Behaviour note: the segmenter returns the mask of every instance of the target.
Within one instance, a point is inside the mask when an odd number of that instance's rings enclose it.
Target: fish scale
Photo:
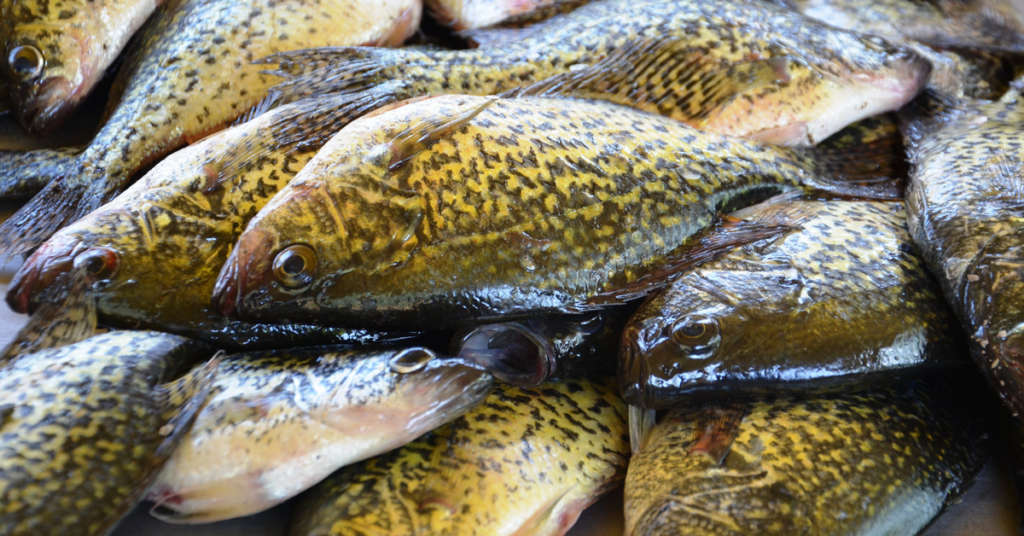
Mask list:
[[[295,536],[365,536],[382,533],[420,535],[562,535],[573,525],[580,512],[621,479],[629,456],[624,407],[610,381],[565,380],[526,390],[499,383],[482,405],[449,424],[404,447],[337,472],[300,499],[289,533]]]
[[[716,212],[731,204],[830,181],[825,163],[801,151],[697,131],[677,121],[610,104],[528,98],[491,100],[485,97],[445,96],[418,102],[350,125],[334,137],[287,187],[251,221],[221,273],[215,292],[215,306],[225,313],[237,305],[243,318],[302,321],[316,319],[347,325],[415,326],[424,321],[426,311],[436,312],[430,327],[499,318],[591,308],[602,293],[616,294],[665,267],[676,248],[690,244],[717,221]],[[310,283],[295,290],[284,289],[272,266],[277,253],[292,246],[311,249]]]

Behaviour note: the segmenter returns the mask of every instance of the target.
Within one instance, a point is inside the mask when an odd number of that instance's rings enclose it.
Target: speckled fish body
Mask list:
[[[831,201],[788,201],[784,199],[756,205],[734,213],[735,217],[753,221],[790,222],[795,228],[781,238],[744,246],[686,273],[634,315],[623,334],[619,387],[631,405],[655,408],[674,407],[688,399],[799,391],[814,392],[862,389],[889,382],[899,377],[969,364],[967,345],[954,315],[907,232],[904,209],[900,203]]]
[[[115,81],[109,118],[66,176],[54,177],[39,194],[0,227],[0,245],[11,254],[27,250],[42,243],[59,228],[85,215],[120,193],[143,166],[189,142],[221,129],[247,112],[264,97],[276,78],[261,72],[264,68],[251,62],[270,53],[320,46],[399,43],[417,27],[421,7],[418,0],[387,0],[371,2],[341,0],[168,0],[140,33]]]
[[[1024,294],[1024,221],[1019,217],[1020,192],[1024,190],[1020,170],[1024,163],[1024,153],[1020,141],[1024,128],[1024,110],[1020,94],[1011,90],[1001,101],[992,103],[957,103],[930,94],[901,114],[912,166],[911,183],[907,196],[908,226],[931,271],[937,275],[947,298],[966,329],[974,359],[1015,415],[1024,410],[1024,312],[1021,305]]]
[[[8,302],[14,311],[25,312],[46,299],[42,294],[76,263],[89,263],[96,272],[90,275],[100,282],[94,292],[104,321],[115,326],[142,326],[212,340],[219,345],[237,347],[309,346],[370,340],[384,334],[309,326],[271,326],[230,320],[211,311],[210,298],[217,273],[246,224],[271,197],[295,175],[339,126],[330,120],[332,98],[281,107],[253,120],[211,136],[168,157],[112,202],[58,232],[27,260],[8,286]]]
[[[427,5],[433,17],[444,25],[460,31],[471,30],[504,24],[517,24],[544,19],[558,13],[567,12],[586,3],[591,0],[429,0]]]
[[[278,504],[321,481],[337,469],[399,447],[463,414],[486,397],[492,382],[490,375],[468,367],[446,365],[444,359],[423,348],[385,349],[362,348],[357,350],[325,349],[294,350],[232,356],[221,362],[211,393],[192,428],[150,489],[149,498],[157,502],[163,511],[160,517],[175,522],[207,522],[253,514]],[[391,372],[392,363],[402,363],[404,372]]]
[[[4,0],[0,5],[0,40],[2,44],[4,80],[11,92],[15,114],[23,126],[33,134],[42,135],[51,133],[65,122],[99,81],[133,35],[157,8],[161,0]]]
[[[882,37],[908,47],[929,61],[933,67],[929,85],[942,92],[959,96],[998,97],[997,91],[1005,89],[985,65],[1000,62],[989,53],[1024,53],[1024,22],[1012,6],[1002,0],[956,0],[933,2],[910,0],[793,0],[794,7],[807,16],[841,28]]]
[[[834,535],[917,534],[967,489],[987,458],[986,434],[973,416],[945,393],[918,386],[894,388],[862,394],[803,400],[783,398],[742,408],[718,405],[700,409],[674,409],[653,430],[641,452],[633,457],[625,483],[626,536],[711,535],[757,534],[762,535],[823,534]]]
[[[13,536],[49,534],[94,536],[107,534],[141,499],[147,487],[190,426],[213,379],[213,362],[175,380],[176,375],[190,364],[211,357],[213,350],[188,339],[159,332],[109,332],[57,350],[48,350],[22,357],[0,373],[0,499],[5,506],[0,515],[0,533]]]
[[[466,328],[456,333],[451,343],[451,354],[466,360],[493,374],[502,381],[523,387],[533,387],[555,378],[599,375],[604,378],[615,373],[618,347],[623,326],[635,307],[620,307],[577,315],[556,315]]]
[[[630,451],[625,419],[626,410],[612,383],[570,379],[527,390],[499,383],[481,406],[418,441],[374,459],[341,470],[303,496],[291,521],[290,536],[352,536],[370,534],[400,534],[414,536],[559,536],[566,533],[586,507],[618,483],[624,474]]]
[[[555,313],[581,312],[649,293],[679,247],[692,245],[717,222],[716,211],[735,202],[748,202],[784,191],[823,185],[837,176],[824,168],[818,153],[749,141],[699,131],[677,121],[607,103],[551,99],[496,99],[492,97],[440,96],[361,120],[340,131],[295,178],[250,222],[219,277],[214,296],[216,309],[256,321],[321,321],[340,325],[388,328],[441,327]],[[840,167],[851,174],[857,165]]]
[[[608,100],[681,120],[705,130],[793,145],[812,145],[853,121],[899,107],[915,95],[927,78],[930,66],[918,56],[875,37],[865,37],[811,21],[797,13],[757,0],[706,1],[692,0],[599,0],[525,29],[495,30],[473,36],[487,46],[469,51],[394,50],[390,51],[356,48],[302,51],[268,58],[288,80],[274,90],[283,101],[319,94],[348,91],[354,98],[368,95],[385,102],[427,94],[494,94],[561,75],[544,88],[551,94]],[[353,105],[351,116],[358,116],[362,109]]]

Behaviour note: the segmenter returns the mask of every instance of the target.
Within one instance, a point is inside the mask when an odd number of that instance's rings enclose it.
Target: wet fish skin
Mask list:
[[[160,333],[123,331],[103,334],[66,347],[24,356],[4,370],[0,383],[0,480],[3,491],[0,496],[5,508],[0,515],[0,533],[14,536],[46,534],[107,535],[120,519],[133,508],[192,422],[212,381],[216,360],[174,381],[179,370],[214,353],[209,347],[184,338]]]
[[[390,0],[368,3],[349,0],[167,0],[141,32],[115,80],[106,122],[67,175],[50,178],[45,188],[0,227],[0,248],[13,255],[37,247],[58,229],[84,216],[123,191],[141,168],[181,146],[224,128],[260,102],[276,79],[251,62],[270,53],[327,45],[398,44],[416,28],[421,9],[419,0]]]
[[[635,307],[625,306],[577,315],[556,315],[466,328],[456,333],[451,342],[451,354],[474,364],[495,375],[499,380],[522,387],[534,387],[552,379],[580,376],[607,376],[615,372],[617,361],[617,350],[622,329]]]
[[[1020,205],[1016,192],[1022,191],[1020,168],[1024,163],[1019,139],[1024,128],[1024,109],[1019,91],[1013,89],[998,102],[960,101],[929,92],[899,115],[912,164],[911,182],[907,197],[908,226],[931,271],[936,274],[948,299],[969,336],[971,353],[993,387],[1017,417],[1024,408],[1024,313],[1020,305],[1024,292],[1024,227],[1016,211]]]
[[[664,282],[663,269],[678,248],[697,243],[699,235],[715,226],[716,212],[733,203],[746,203],[787,190],[831,188],[839,167],[848,174],[865,162],[834,167],[809,152],[700,132],[676,121],[606,103],[544,99],[496,99],[492,97],[440,96],[359,121],[345,128],[250,222],[220,274],[214,293],[214,306],[220,312],[255,321],[329,322],[338,325],[402,329],[437,328],[548,314],[587,311],[644,295]],[[286,258],[298,264],[292,276],[283,270]],[[733,244],[724,239],[713,247],[726,248]],[[682,263],[699,257],[679,254]]]
[[[654,429],[642,451],[631,460],[625,491],[626,536],[765,534],[863,534],[872,533],[915,534],[924,529],[936,515],[955,501],[969,486],[987,459],[986,434],[974,417],[945,392],[916,385],[819,399],[780,399],[754,403],[746,408],[719,403],[700,409],[674,409]]]
[[[813,145],[849,123],[900,106],[915,95],[927,78],[930,65],[915,54],[874,37],[866,37],[808,21],[806,17],[758,0],[716,2],[649,0],[600,0],[521,30],[492,30],[471,34],[484,47],[470,51],[382,50],[351,48],[310,50],[272,56],[264,61],[279,64],[276,73],[288,79],[273,90],[281,102],[337,91],[391,101],[427,94],[495,94],[562,74],[578,82],[567,95],[607,100],[672,117],[706,130],[794,145]],[[662,41],[670,49],[671,63],[651,63],[652,53],[641,44]],[[570,76],[572,70],[591,65],[617,52],[623,55],[611,69],[604,66]],[[627,71],[641,69],[634,77]]]
[[[907,231],[905,213],[901,203],[791,200],[784,197],[737,211],[733,216],[750,221],[789,223],[795,228],[783,237],[742,247],[685,273],[666,290],[644,304],[623,331],[619,386],[628,404],[661,410],[695,400],[792,392],[817,393],[863,389],[891,383],[894,379],[969,365],[967,344],[956,318]]]
[[[3,58],[3,77],[13,101],[13,109],[19,121],[30,133],[41,136],[52,133],[66,121],[100,80],[131,38],[157,8],[162,0],[141,0],[59,1],[43,0],[21,1],[5,0],[0,6],[0,18]],[[24,64],[26,69],[16,71],[11,61],[14,57]]]
[[[490,374],[448,363],[425,348],[377,349],[363,347],[358,349],[327,348],[242,354],[223,359],[207,401],[188,434],[150,488],[149,499],[158,502],[159,518],[177,523],[205,523],[257,513],[297,495],[341,467],[393,450],[448,422],[475,406],[487,395],[492,383]],[[394,361],[414,363],[414,370],[395,373],[389,368]]]
[[[432,0],[426,3],[430,13],[438,22],[457,31],[472,30],[498,25],[519,24],[546,19],[555,14],[567,12],[589,2],[591,0]]]
[[[292,536],[354,536],[373,532],[410,535],[541,536],[564,534],[575,522],[581,511],[622,479],[629,455],[624,406],[610,381],[568,380],[548,383],[531,390],[498,383],[483,404],[452,423],[400,449],[339,471],[301,497],[288,532]]]
[[[70,173],[77,165],[79,156],[83,152],[81,147],[53,149],[41,149],[23,152],[10,151],[0,152],[0,198],[8,201],[29,199],[43,189],[55,177]]]
[[[99,262],[95,276],[100,282],[94,292],[104,321],[113,326],[157,329],[209,340],[219,346],[254,348],[305,346],[404,338],[403,334],[388,334],[304,325],[283,326],[254,324],[226,319],[210,310],[210,298],[216,275],[248,220],[305,165],[318,149],[341,125],[333,119],[332,97],[282,107],[189,146],[165,159],[116,199],[57,233],[33,254],[17,272],[8,287],[7,302],[14,311],[26,312],[45,300],[44,293],[79,260]]]

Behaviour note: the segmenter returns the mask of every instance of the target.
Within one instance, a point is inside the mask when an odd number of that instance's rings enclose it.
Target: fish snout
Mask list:
[[[21,314],[30,313],[32,299],[53,284],[59,276],[72,270],[76,257],[87,249],[83,243],[76,239],[64,239],[58,236],[46,242],[35,252],[30,256],[13,277],[9,285],[6,296],[6,300],[11,309]]]
[[[635,406],[648,407],[650,395],[649,384],[649,368],[646,361],[648,352],[658,343],[651,340],[651,331],[656,329],[656,319],[647,319],[637,323],[631,323],[623,332],[620,348],[619,371],[619,381],[621,394],[627,403]]]
[[[270,255],[276,243],[272,235],[265,230],[254,228],[243,233],[235,249],[229,257],[217,279],[212,296],[212,306],[220,315],[231,316],[239,304],[250,291],[264,282],[270,271],[271,262]]]
[[[19,122],[34,135],[43,136],[51,134],[66,121],[74,110],[77,99],[72,98],[73,89],[68,79],[63,76],[52,76],[26,90],[15,91],[14,98],[19,101],[15,108]]]

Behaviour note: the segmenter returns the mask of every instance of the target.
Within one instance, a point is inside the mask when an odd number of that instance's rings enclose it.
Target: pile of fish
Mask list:
[[[141,502],[168,523],[204,523],[255,514],[294,498],[290,535],[564,535],[589,505],[624,482],[627,536],[767,534],[917,534],[966,492],[994,449],[1004,450],[1024,482],[1024,17],[1003,0],[431,0],[61,0],[0,0],[0,105],[33,136],[73,127],[77,111],[109,92],[99,128],[86,146],[0,153],[0,199],[25,202],[0,228],[0,254],[25,258],[6,291],[10,308],[31,318],[0,355],[0,535],[105,535]]]

